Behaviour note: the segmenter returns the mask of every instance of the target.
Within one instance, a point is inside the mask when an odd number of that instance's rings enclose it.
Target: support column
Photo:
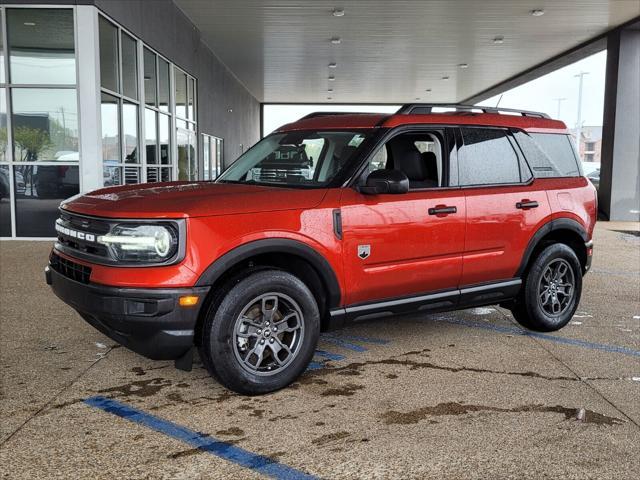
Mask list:
[[[609,220],[632,221],[640,221],[640,25],[636,24],[632,27],[611,33],[607,40],[607,58],[603,128],[603,137],[599,193],[599,209]]]

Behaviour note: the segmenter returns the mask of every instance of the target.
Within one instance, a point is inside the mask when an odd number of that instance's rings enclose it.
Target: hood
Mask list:
[[[74,197],[62,203],[62,208],[76,213],[94,216],[116,218],[178,218],[251,213],[312,208],[320,204],[327,189],[299,189],[240,184],[228,184],[209,182],[169,182],[163,183],[133,185],[105,188]]]

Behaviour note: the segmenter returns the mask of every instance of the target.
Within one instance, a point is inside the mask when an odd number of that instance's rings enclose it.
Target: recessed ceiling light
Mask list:
[[[329,88],[330,89],[327,89],[328,94],[329,93],[333,92],[333,89]]]
[[[442,80],[446,81],[449,80],[450,77],[448,76],[444,76],[443,75]]]
[[[332,100],[332,97],[328,96],[327,99],[328,100]]]
[[[231,108],[229,108],[227,109],[228,113],[233,113],[233,109]]]
[[[23,24],[26,26],[36,26],[36,23],[34,22],[24,22]]]
[[[337,63],[333,62],[332,62],[328,64],[328,68],[332,68],[333,69],[337,67]]]
[[[468,64],[464,63],[462,63],[458,65],[459,68],[464,69],[468,68]]]
[[[341,38],[339,37],[332,37],[331,39],[331,43],[335,45],[337,45],[341,43]]]
[[[531,15],[537,17],[541,16],[545,14],[545,10],[543,9],[534,9],[530,11],[530,13]]]
[[[328,77],[328,80],[331,81],[335,81],[335,76],[332,75]]]
[[[344,9],[340,8],[334,8],[333,12],[332,13],[334,17],[341,17],[345,15]]]
[[[494,36],[493,43],[496,44],[503,44],[504,42],[504,37],[502,36],[496,36],[495,38]]]
[[[415,97],[415,100],[420,100],[420,97]]]
[[[431,93],[432,89],[429,88],[425,90],[426,91],[424,92]]]

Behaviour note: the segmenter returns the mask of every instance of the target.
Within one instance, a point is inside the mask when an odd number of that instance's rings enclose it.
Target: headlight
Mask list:
[[[131,262],[163,262],[171,258],[176,254],[178,245],[178,234],[171,226],[155,225],[130,225],[122,224],[115,226],[108,234],[97,237],[97,242],[107,246],[115,258],[120,261]]]

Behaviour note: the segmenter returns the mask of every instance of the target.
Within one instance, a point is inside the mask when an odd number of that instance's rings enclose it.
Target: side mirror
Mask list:
[[[361,193],[370,195],[383,194],[398,194],[407,193],[409,190],[409,181],[407,176],[402,172],[398,170],[384,169],[380,169],[370,173],[365,182],[365,185],[360,187]]]

